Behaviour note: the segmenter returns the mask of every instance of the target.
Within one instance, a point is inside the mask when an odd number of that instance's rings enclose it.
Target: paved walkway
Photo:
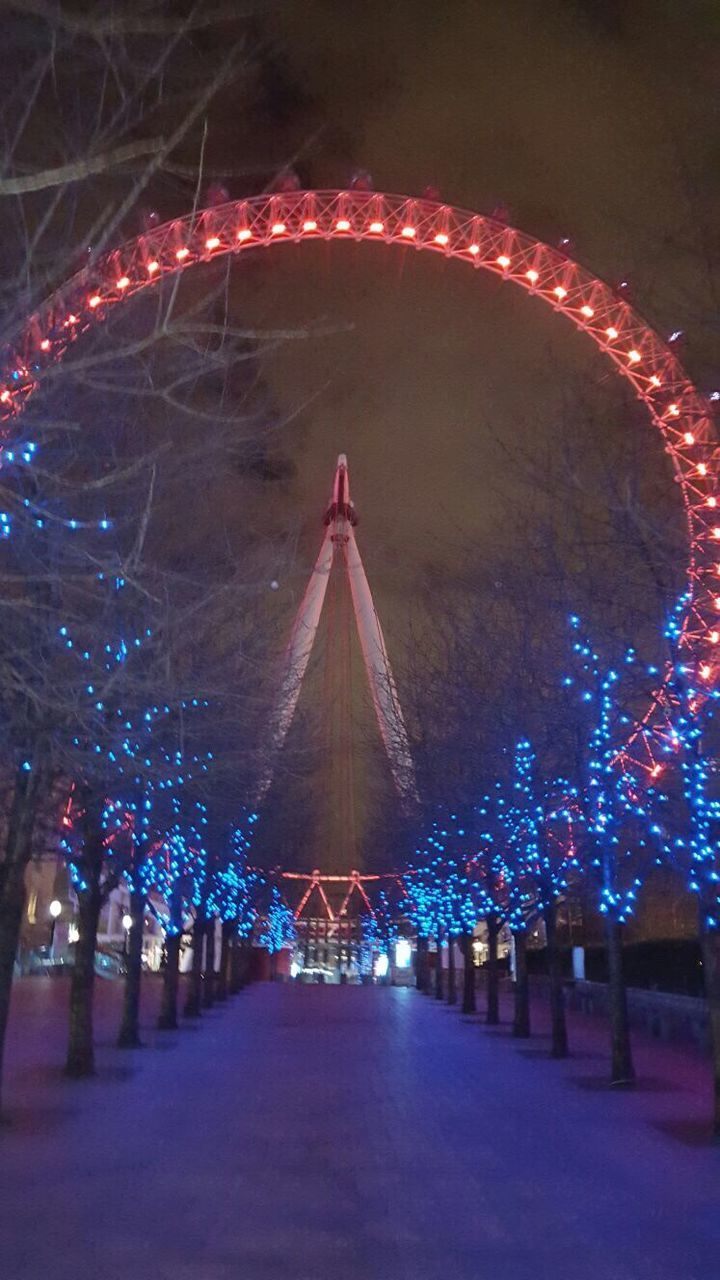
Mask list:
[[[49,982],[22,983],[15,1012],[8,1103],[12,1123],[0,1133],[0,1273],[9,1280],[405,1280],[712,1280],[720,1273],[720,1151],[698,1141],[694,1126],[705,1104],[696,1087],[705,1067],[690,1055],[655,1056],[664,1069],[634,1095],[604,1088],[605,1061],[588,1022],[579,1056],[561,1065],[546,1059],[542,1038],[522,1046],[512,1041],[506,1027],[493,1031],[409,990],[257,985],[192,1027],[129,1053],[103,1049],[99,1079],[86,1084],[63,1081],[56,1072],[64,993]],[[116,1011],[117,987],[101,987],[107,1036]]]

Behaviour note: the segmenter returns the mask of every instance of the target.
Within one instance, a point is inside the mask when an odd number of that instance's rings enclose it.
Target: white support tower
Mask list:
[[[284,742],[292,721],[319,624],[329,579],[335,565],[347,574],[362,653],[376,716],[396,788],[404,805],[411,807],[417,799],[414,771],[406,728],[379,618],[376,611],[354,532],[357,518],[350,496],[347,457],[342,453],[338,459],[330,502],[324,517],[325,535],[303,599],[295,618],[284,657],[280,685],[271,724],[271,764],[260,790],[261,797],[270,785],[274,761]]]

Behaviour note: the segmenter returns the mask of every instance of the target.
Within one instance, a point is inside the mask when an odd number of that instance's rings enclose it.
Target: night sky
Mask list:
[[[238,157],[260,167],[294,157],[304,186],[342,186],[356,167],[368,168],[378,189],[418,193],[430,183],[451,203],[488,212],[503,203],[514,223],[552,242],[569,236],[575,256],[611,282],[629,279],[634,303],[665,332],[686,329],[684,358],[705,386],[713,386],[714,282],[705,265],[718,193],[717,40],[720,24],[709,4],[473,2],[342,5],[313,0],[274,9],[257,29],[265,50],[252,110],[238,124]],[[284,485],[282,518],[299,529],[298,558],[284,570],[276,602],[278,635],[283,633],[320,543],[320,519],[338,452],[348,452],[353,493],[361,518],[359,540],[390,643],[400,667],[408,619],[419,614],[431,636],[433,613],[453,607],[452,578],[491,569],[498,556],[522,556],[529,526],[522,512],[538,502],[520,459],[538,458],[578,410],[595,417],[594,431],[613,439],[627,430],[628,407],[591,344],[541,306],[493,278],[407,250],[336,245],[277,251],[233,273],[233,306],[247,324],[296,327],[299,336],[262,358],[263,373],[279,419],[276,447],[294,474]],[[634,485],[651,472],[673,497],[656,440],[635,415]],[[215,134],[216,163],[228,146],[227,123]],[[588,458],[584,484],[592,491],[595,460]],[[309,698],[318,700],[319,672]]]
[[[151,539],[172,568],[221,582],[240,567],[250,589],[223,628],[222,644],[241,655],[224,682],[232,694],[248,685],[251,719],[238,715],[237,758],[267,721],[281,650],[319,547],[337,454],[348,454],[352,492],[360,518],[358,538],[413,732],[440,719],[422,687],[444,662],[437,633],[472,626],[475,685],[468,686],[479,778],[502,746],[527,729],[512,680],[528,639],[553,631],[536,600],[523,604],[550,523],[560,539],[562,565],[547,602],[556,619],[577,608],[616,641],[657,639],[660,619],[683,574],[677,555],[680,505],[654,430],[589,340],[536,300],[480,271],[408,248],[347,244],[279,248],[220,261],[183,277],[179,295],[192,303],[216,286],[215,313],[248,334],[250,361],[232,373],[229,401],[239,420],[238,458],[220,466],[181,463],[198,426],[189,397],[184,418],[154,405],[144,429],[173,439],[182,492],[156,503]],[[720,25],[715,4],[575,0],[344,4],[288,0],[250,18],[246,66],[210,109],[202,158],[203,182],[222,181],[231,199],[265,190],[289,163],[306,187],[343,187],[357,168],[370,171],[376,189],[420,195],[429,184],[449,203],[489,214],[504,205],[511,223],[553,244],[568,236],[571,253],[610,283],[628,280],[631,300],[665,335],[682,329],[681,357],[706,391],[717,385],[719,129],[717,102]],[[324,626],[262,828],[263,860],[291,865],[384,864],[393,856],[394,806],[355,646],[349,656],[357,834],[351,848],[338,848],[348,802],[333,753],[343,726],[326,724],[329,704],[338,715],[338,628]],[[152,189],[160,219],[176,217],[191,207],[201,146],[195,133]],[[248,798],[255,764],[244,762],[228,787],[227,804]],[[199,31],[193,48],[213,64],[224,54],[225,36]],[[639,516],[659,567],[636,553],[629,514]],[[128,330],[149,323],[148,298],[127,311]],[[562,661],[563,638],[547,654],[551,684]],[[85,221],[107,192],[99,183],[86,194]],[[629,599],[637,612],[624,635]],[[259,420],[261,441],[246,448]],[[133,413],[127,439],[142,428]]]

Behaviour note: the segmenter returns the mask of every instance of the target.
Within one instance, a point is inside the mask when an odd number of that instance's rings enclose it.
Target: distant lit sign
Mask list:
[[[397,967],[402,969],[410,967],[412,956],[412,950],[410,942],[406,939],[399,939],[396,944],[395,949],[395,963]]]

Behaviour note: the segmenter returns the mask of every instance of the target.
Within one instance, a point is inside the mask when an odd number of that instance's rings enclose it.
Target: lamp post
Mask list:
[[[49,952],[51,959],[53,956],[55,932],[56,924],[62,912],[62,903],[57,899],[53,899],[49,905],[49,914],[51,918],[49,941]]]
[[[127,958],[128,950],[129,932],[133,925],[133,918],[129,913],[125,913],[122,918],[122,925],[125,931],[124,936],[123,955]]]

